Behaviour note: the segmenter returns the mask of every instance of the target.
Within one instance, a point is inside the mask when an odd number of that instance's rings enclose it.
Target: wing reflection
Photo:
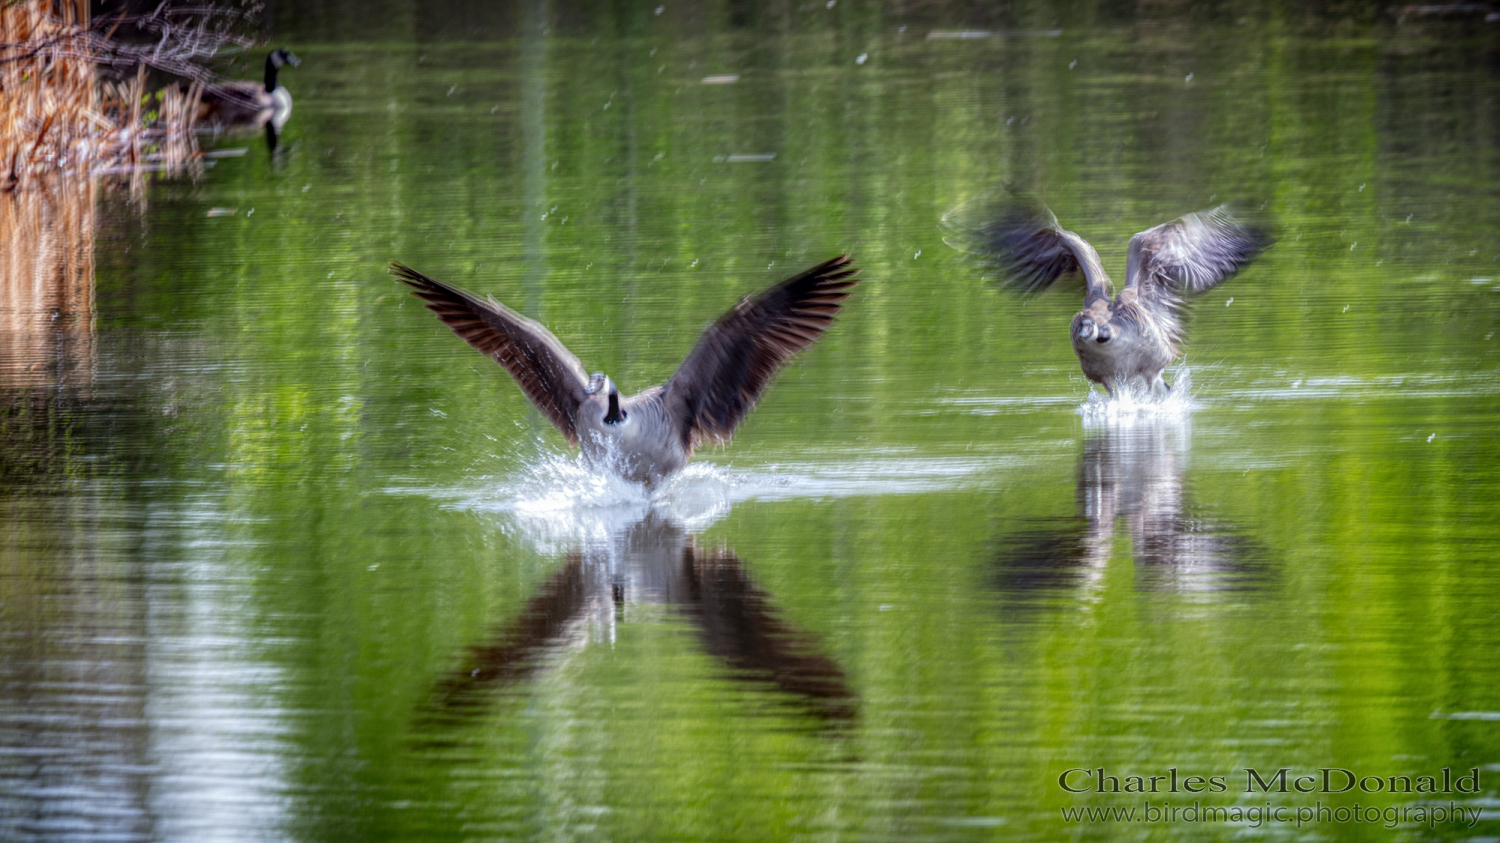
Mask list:
[[[1258,587],[1266,577],[1262,548],[1238,525],[1212,516],[1190,502],[1183,466],[1184,449],[1176,443],[1171,427],[1147,426],[1097,431],[1086,437],[1077,475],[1076,515],[1034,521],[1005,535],[998,556],[997,584],[1003,593],[1031,595],[1072,588],[1091,589],[1101,582],[1122,524],[1131,544],[1139,587],[1152,590],[1215,591]]]
[[[803,709],[829,722],[846,721],[855,716],[857,697],[838,664],[820,652],[815,638],[780,619],[768,595],[750,579],[741,560],[728,549],[703,549],[677,524],[653,511],[615,538],[609,546],[574,552],[517,616],[499,626],[486,642],[469,647],[459,667],[438,683],[429,721],[454,723],[484,712],[486,700],[535,672],[568,641],[586,639],[591,628],[601,630],[612,641],[616,625],[626,620],[631,603],[670,604],[693,624],[702,649],[725,665],[732,679],[773,686],[795,698]]]

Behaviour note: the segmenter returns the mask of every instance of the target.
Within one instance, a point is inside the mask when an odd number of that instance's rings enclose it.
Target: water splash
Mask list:
[[[514,475],[480,478],[480,484],[448,489],[392,488],[391,494],[416,494],[443,499],[449,508],[500,516],[501,530],[524,538],[544,554],[584,547],[605,547],[653,511],[676,523],[689,532],[698,534],[726,516],[735,504],[748,501],[818,500],[921,493],[995,484],[1020,460],[1013,456],[991,456],[932,458],[898,453],[861,453],[833,462],[794,462],[766,464],[754,471],[745,471],[704,461],[691,463],[652,491],[607,471],[596,470],[581,458],[563,454],[545,454],[518,466]]]
[[[1093,389],[1078,410],[1086,429],[1129,427],[1134,424],[1163,422],[1185,423],[1198,406],[1192,399],[1191,370],[1184,363],[1172,373],[1172,389],[1166,394],[1154,393],[1144,387],[1117,387],[1113,397]]]
[[[595,470],[582,459],[560,454],[547,454],[521,465],[517,474],[499,478],[482,478],[482,486],[448,490],[437,495],[451,498],[452,508],[503,516],[504,532],[518,532],[545,554],[580,547],[607,546],[619,533],[643,519],[651,507],[650,495],[643,485],[627,481],[612,472]]]

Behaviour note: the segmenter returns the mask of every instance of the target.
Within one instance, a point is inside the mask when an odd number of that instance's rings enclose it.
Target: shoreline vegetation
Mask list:
[[[201,173],[204,157],[198,146],[198,105],[203,86],[215,80],[205,63],[250,47],[254,41],[238,33],[253,20],[259,8],[173,7],[171,1],[136,15],[128,10],[92,20],[88,0],[0,0],[0,446],[13,468],[39,473],[69,438],[58,422],[61,407],[88,397],[95,363],[94,243],[98,229],[97,201],[103,188],[123,187],[140,207],[147,178],[154,173]]]
[[[44,187],[55,175],[127,175],[138,178],[149,172],[175,171],[202,163],[195,133],[202,86],[214,78],[204,65],[206,60],[250,47],[253,42],[235,31],[255,10],[200,7],[173,9],[168,3],[140,16],[123,13],[92,20],[88,0],[0,0],[0,191],[13,193]],[[175,78],[151,92],[150,81],[165,74]]]

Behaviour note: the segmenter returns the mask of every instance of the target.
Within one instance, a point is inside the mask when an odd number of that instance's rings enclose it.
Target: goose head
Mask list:
[[[274,92],[277,87],[277,73],[280,67],[288,64],[294,67],[300,66],[300,59],[296,56],[283,48],[278,48],[270,53],[267,58],[265,76],[265,88],[268,93]]]
[[[1140,327],[1128,313],[1117,312],[1102,304],[1085,309],[1074,317],[1071,328],[1072,345],[1081,362],[1094,361],[1111,368],[1126,364],[1127,359],[1132,358],[1140,345]]]
[[[590,395],[600,396],[600,403],[604,409],[602,420],[603,425],[612,426],[622,424],[628,416],[620,407],[620,399],[617,387],[612,380],[605,374],[597,372],[591,376],[586,392]]]
[[[1110,317],[1110,312],[1102,308],[1091,308],[1073,318],[1073,347],[1078,349],[1080,354],[1085,353],[1086,348],[1093,353],[1110,353],[1103,348],[1092,350],[1093,346],[1107,347],[1119,338],[1119,329]]]

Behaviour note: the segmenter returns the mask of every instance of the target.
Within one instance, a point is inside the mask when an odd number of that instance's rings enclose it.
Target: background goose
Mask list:
[[[847,254],[818,265],[741,301],[707,329],[668,382],[622,399],[611,379],[599,372],[589,377],[578,359],[544,326],[507,308],[492,297],[482,298],[394,262],[391,269],[455,333],[506,369],[537,408],[581,451],[592,465],[609,468],[629,480],[655,486],[662,478],[685,465],[703,439],[726,443],[778,369],[791,356],[815,342],[828,327],[857,282]]]
[[[301,60],[285,49],[278,48],[269,54],[266,61],[264,84],[245,81],[222,82],[205,86],[201,95],[200,119],[204,119],[223,127],[270,127],[279,133],[292,113],[292,98],[286,88],[279,85],[277,80],[279,68],[285,65],[298,66]]]
[[[1083,278],[1085,289],[1084,309],[1072,319],[1071,341],[1086,377],[1114,393],[1116,384],[1142,381],[1156,391],[1168,390],[1161,373],[1180,353],[1184,338],[1185,296],[1211,289],[1234,275],[1275,241],[1266,232],[1239,222],[1225,205],[1187,215],[1136,234],[1129,242],[1125,286],[1112,302],[1110,280],[1094,247],[1076,233],[1063,229],[1047,206],[1018,199],[996,213],[986,213],[975,223],[976,209],[964,205],[944,216],[944,224],[952,233],[946,242],[978,257],[1000,271],[1002,285],[1028,293],[1040,292],[1061,278]]]

